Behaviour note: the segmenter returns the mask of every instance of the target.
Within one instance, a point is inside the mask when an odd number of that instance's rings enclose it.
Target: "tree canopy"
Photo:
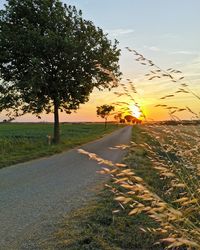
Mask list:
[[[100,28],[96,27],[91,21],[86,20],[82,17],[82,13],[73,6],[64,5],[58,0],[8,0],[4,9],[0,11],[0,76],[2,80],[0,83],[0,111],[6,110],[17,116],[27,113],[35,114],[39,116],[44,111],[47,113],[54,112],[54,138],[57,143],[59,140],[59,110],[68,113],[79,108],[80,104],[87,102],[94,87],[99,89],[116,87],[116,82],[112,79],[118,79],[120,75],[119,67],[118,63],[120,51],[117,47],[117,40],[113,43],[110,41]]]

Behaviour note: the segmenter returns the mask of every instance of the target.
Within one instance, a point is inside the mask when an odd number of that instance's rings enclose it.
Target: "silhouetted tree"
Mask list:
[[[99,89],[116,87],[116,82],[113,82],[113,77],[118,78],[120,74],[118,63],[120,52],[117,48],[117,42],[111,43],[100,28],[95,27],[93,23],[82,18],[82,13],[73,6],[64,5],[58,0],[8,0],[4,10],[0,10],[0,75],[3,80],[0,84],[0,111],[4,110],[11,111],[13,115],[18,116],[27,113],[35,114],[38,116],[43,112],[49,113],[54,112],[54,143],[59,142],[59,110],[68,113],[79,108],[79,105],[88,101],[89,95],[95,87]],[[112,72],[112,77],[109,75],[107,71]],[[97,68],[97,64],[101,66]]]
[[[130,123],[137,124],[141,124],[142,122],[143,121],[131,115],[127,115],[124,117],[127,122]]]
[[[107,122],[108,116],[109,116],[111,111],[114,111],[114,106],[108,105],[103,105],[98,107],[97,108],[97,116],[99,116],[104,119],[105,119],[105,129],[107,126]]]
[[[136,125],[137,124],[141,124],[142,122],[143,121],[137,118],[135,120]]]
[[[134,117],[130,115],[126,115],[124,118],[128,123],[132,122],[134,118]]]
[[[114,118],[117,122],[118,124],[122,118],[122,113],[118,113],[114,115]]]

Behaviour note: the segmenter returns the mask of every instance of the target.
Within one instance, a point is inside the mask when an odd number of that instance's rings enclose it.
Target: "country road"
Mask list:
[[[95,172],[102,167],[94,161],[88,159],[87,156],[79,154],[75,149],[46,158],[43,158],[8,167],[0,170],[0,250],[23,249],[31,249],[31,246],[27,246],[23,243],[29,238],[31,234],[42,231],[49,230],[59,217],[82,205],[92,195],[94,186],[103,181],[104,177]],[[130,142],[132,126],[127,126],[100,139],[80,147],[86,150],[97,154],[104,158],[116,162],[120,162],[125,152],[119,149],[113,150],[108,148],[121,144],[126,144]]]

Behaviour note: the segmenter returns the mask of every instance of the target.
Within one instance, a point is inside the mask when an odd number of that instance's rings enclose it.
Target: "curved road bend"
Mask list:
[[[26,248],[20,245],[22,241],[26,241],[32,231],[37,232],[42,227],[51,227],[56,220],[69,211],[82,205],[92,192],[91,188],[102,182],[103,177],[95,172],[101,168],[95,161],[89,160],[87,156],[79,154],[75,149],[46,158],[35,160],[1,169],[0,172],[0,250],[23,249],[31,249],[31,247]],[[119,149],[113,150],[108,148],[121,144],[129,144],[131,136],[131,126],[127,126],[112,133],[100,139],[80,147],[90,152],[94,152],[104,158],[116,162],[120,162],[125,152]]]

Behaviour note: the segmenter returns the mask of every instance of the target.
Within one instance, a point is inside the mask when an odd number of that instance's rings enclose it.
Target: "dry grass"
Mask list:
[[[133,140],[130,149],[130,154],[134,157],[129,157],[129,164],[115,164],[83,150],[79,152],[85,154],[96,161],[100,164],[106,164],[108,168],[103,167],[100,173],[105,174],[110,174],[112,182],[108,187],[114,195],[114,200],[118,202],[121,208],[126,211],[129,216],[136,216],[139,214],[145,214],[160,225],[157,227],[145,227],[145,225],[139,228],[143,232],[159,235],[160,239],[155,244],[166,244],[168,248],[175,249],[179,248],[196,249],[200,249],[200,163],[200,125],[180,126],[170,126],[160,125],[156,124],[150,125],[143,125],[142,130],[138,128],[139,140]],[[164,78],[176,85],[173,92],[160,97],[159,103],[154,107],[161,107],[168,110],[170,118],[174,121],[180,121],[179,112],[187,112],[191,115],[191,119],[199,119],[199,114],[188,107],[173,105],[172,100],[181,94],[190,94],[199,102],[200,96],[192,91],[188,82],[181,71],[171,68],[164,70],[135,50],[128,48],[127,49],[136,56],[136,60],[142,65],[150,67],[149,73],[145,75],[149,81]],[[122,84],[123,92],[116,92],[117,97],[126,96],[138,106],[139,106],[134,97],[137,93],[135,86],[129,78],[127,84]],[[127,113],[129,103],[123,102],[116,102],[115,106],[126,106],[120,110]],[[112,212],[117,213],[121,211],[119,209]],[[138,157],[140,163],[145,165],[138,165]],[[166,100],[172,101],[166,104]],[[127,146],[121,145],[122,149]],[[165,103],[161,102],[165,99]]]
[[[113,194],[106,188],[102,189],[101,185],[101,191],[99,191],[94,199],[81,208],[72,212],[66,216],[59,226],[59,230],[50,236],[48,240],[39,244],[41,249],[57,249],[80,250],[129,250],[133,249],[148,250],[162,250],[161,246],[154,246],[153,243],[155,239],[154,235],[150,233],[147,237],[145,232],[139,230],[140,225],[145,224],[149,227],[156,224],[156,223],[145,215],[141,214],[135,219],[127,215],[125,210],[118,214],[111,212],[120,209],[119,203],[113,201]]]
[[[114,195],[114,200],[118,201],[122,210],[126,210],[129,216],[135,216],[142,213],[145,214],[159,224],[159,227],[146,228],[144,224],[139,229],[147,233],[152,233],[161,237],[155,244],[160,244],[164,243],[168,244],[168,248],[173,248],[183,246],[194,249],[200,249],[200,224],[199,216],[200,212],[199,197],[200,192],[199,179],[199,148],[197,144],[200,131],[199,127],[169,126],[145,125],[142,130],[136,131],[147,138],[145,141],[139,140],[137,143],[133,142],[130,148],[130,154],[134,154],[135,161],[136,165],[133,164],[133,157],[130,165],[120,164],[114,164],[101,158],[97,155],[86,152],[82,150],[80,152],[86,154],[92,159],[96,160],[101,164],[106,164],[108,168],[102,167],[101,174],[110,174],[112,181],[112,185],[107,185]],[[145,166],[138,166],[137,153],[139,156],[142,151],[142,158],[148,158],[149,163],[146,169],[151,168],[156,173],[156,177],[150,178],[145,177]],[[187,142],[182,138],[190,138]],[[114,213],[121,212],[118,208]],[[157,184],[153,183],[152,181],[157,182]],[[141,175],[141,167],[143,171]]]

